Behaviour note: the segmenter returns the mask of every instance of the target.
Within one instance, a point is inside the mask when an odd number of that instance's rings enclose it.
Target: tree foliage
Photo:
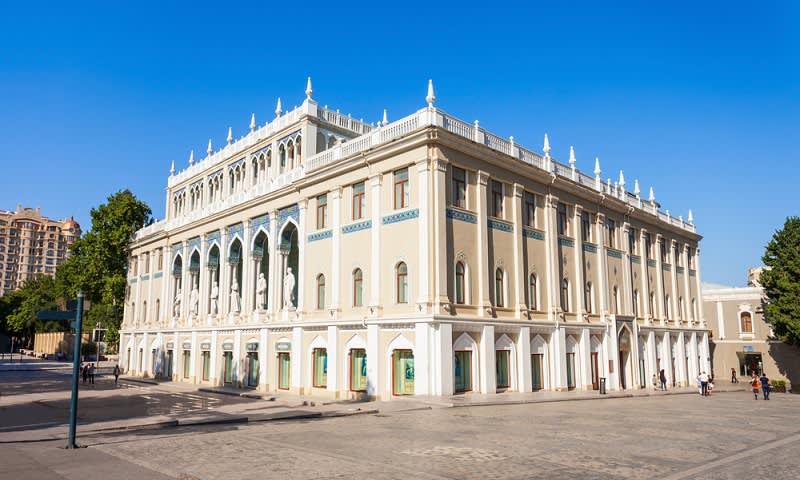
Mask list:
[[[776,335],[784,341],[794,344],[800,344],[800,217],[788,217],[782,229],[777,231],[766,247],[762,260],[768,268],[763,271],[760,277],[760,281],[764,288],[768,299],[765,310],[767,319],[772,325]]]
[[[39,311],[56,309],[57,305],[55,293],[55,283],[52,277],[46,276],[38,276],[26,281],[22,288],[12,293],[18,303],[14,309],[6,317],[6,327],[8,331],[23,338],[23,344],[29,343],[33,336],[34,332],[41,329],[37,327],[38,323],[37,315]]]

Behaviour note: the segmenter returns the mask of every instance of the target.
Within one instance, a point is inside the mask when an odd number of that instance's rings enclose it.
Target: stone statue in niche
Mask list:
[[[199,309],[199,292],[196,283],[190,293],[190,311],[192,315],[197,316]]]
[[[181,312],[181,299],[182,295],[180,287],[176,293],[174,300],[173,309],[173,314],[175,317],[179,317]]]
[[[211,315],[218,315],[218,303],[219,293],[218,282],[214,281],[211,288],[210,298],[211,302]]]
[[[258,307],[265,310],[267,303],[267,283],[264,274],[260,272],[257,282],[257,291]]]
[[[283,282],[284,290],[283,294],[284,300],[284,308],[287,309],[294,308],[294,296],[293,291],[295,284],[295,277],[292,272],[292,267],[287,267],[285,276]]]
[[[232,281],[230,296],[231,294],[230,303],[230,313],[239,313],[241,309],[241,303],[239,293],[239,286],[237,280],[234,278]]]

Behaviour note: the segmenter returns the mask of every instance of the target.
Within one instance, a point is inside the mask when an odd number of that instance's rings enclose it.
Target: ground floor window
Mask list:
[[[531,354],[531,366],[532,384],[532,388],[535,392],[544,388],[543,381],[543,354]]]
[[[171,380],[173,375],[173,367],[174,355],[173,350],[167,350],[166,360],[165,363],[166,363],[164,371],[164,376]]]
[[[367,390],[366,351],[363,349],[352,349],[350,352],[350,391],[363,392]]]
[[[762,353],[737,352],[739,363],[739,376],[750,377],[753,373],[760,374],[762,365]]]
[[[510,384],[509,364],[510,358],[510,351],[506,350],[496,350],[496,384],[497,388],[508,388]]]
[[[142,374],[143,370],[143,349],[139,349],[138,353],[137,372]]]
[[[471,367],[472,363],[472,351],[456,351],[454,354],[454,362],[455,392],[464,392],[472,390]]]
[[[127,350],[127,360],[125,366],[128,370],[131,370],[131,350],[129,347]]]
[[[245,365],[246,371],[245,377],[247,382],[247,386],[252,387],[258,386],[259,372],[259,363],[258,354],[255,352],[249,352],[246,357]]]
[[[566,353],[566,363],[567,383],[568,389],[572,390],[576,388],[575,371],[575,353]]]
[[[415,376],[414,365],[414,358],[412,350],[394,350],[392,355],[393,359],[392,365],[393,375],[393,395],[414,395],[414,380]]]
[[[233,355],[231,351],[223,352],[224,372],[223,381],[225,384],[229,384],[233,382]]]
[[[591,376],[592,386],[593,390],[599,390],[599,362],[598,360],[599,356],[598,352],[590,352],[591,361],[590,359]]]
[[[210,380],[210,374],[211,368],[210,364],[211,362],[210,351],[202,351],[202,381],[206,381]]]
[[[290,352],[279,352],[278,355],[278,388],[284,390],[289,390],[290,386],[290,377],[291,369]]]
[[[161,371],[161,370],[158,365],[158,351],[157,349],[153,349],[151,353],[151,366],[152,370],[155,374],[156,377],[160,377]]]
[[[183,350],[183,378],[188,379],[190,375],[191,359],[191,351],[187,350]]]
[[[313,368],[312,377],[312,386],[319,388],[323,388],[327,386],[327,352],[325,348],[315,348],[312,352],[312,364]]]

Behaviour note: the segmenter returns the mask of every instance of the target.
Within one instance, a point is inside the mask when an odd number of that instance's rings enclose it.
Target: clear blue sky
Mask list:
[[[570,144],[575,146],[579,168],[588,172],[599,155],[605,176],[617,177],[622,168],[630,187],[638,177],[644,192],[652,185],[659,201],[675,215],[693,210],[702,240],[703,281],[743,286],[747,267],[758,265],[765,244],[787,216],[800,214],[800,159],[797,152],[800,135],[800,45],[796,24],[800,11],[789,2],[635,3],[611,6],[548,1],[539,5],[484,2],[478,8],[461,1],[451,8],[408,2],[359,4],[263,1],[250,3],[156,2],[65,2],[3,5],[0,21],[0,208],[12,211],[19,202],[57,218],[73,216],[88,230],[90,209],[116,190],[128,188],[150,205],[157,219],[164,217],[166,180],[171,159],[184,168],[190,148],[203,157],[209,137],[220,147],[231,125],[236,137],[245,133],[252,111],[260,124],[274,116],[275,99],[281,95],[285,110],[303,101],[306,76],[313,77],[315,100],[374,122],[386,107],[392,120],[423,107],[427,79],[434,79],[439,107],[468,121],[479,119],[484,127],[539,152],[544,132],[549,134],[555,156],[565,162]]]

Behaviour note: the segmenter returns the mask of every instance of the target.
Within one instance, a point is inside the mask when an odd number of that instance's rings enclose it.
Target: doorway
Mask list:
[[[278,352],[278,389],[285,390],[290,390],[291,361],[289,352],[288,352]]]
[[[472,364],[472,351],[456,351],[454,354],[454,365],[455,391],[456,393],[471,391],[472,389],[472,380],[471,376]]]

